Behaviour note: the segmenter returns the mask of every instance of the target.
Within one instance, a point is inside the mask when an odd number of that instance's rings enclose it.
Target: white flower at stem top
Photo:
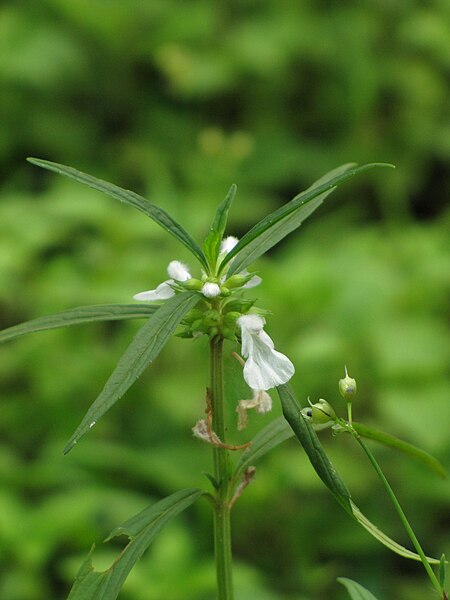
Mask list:
[[[247,314],[238,318],[237,323],[241,330],[242,345],[241,352],[246,360],[244,368],[244,378],[249,387],[255,390],[267,390],[287,382],[294,375],[295,369],[291,361],[283,354],[275,350],[273,341],[264,330],[265,318],[255,314]]]
[[[154,289],[141,292],[133,296],[134,299],[142,301],[152,301],[165,300],[175,295],[174,285],[178,283],[182,284],[192,279],[190,289],[198,289],[207,298],[214,298],[220,295],[222,291],[220,287],[227,279],[225,274],[220,281],[207,281],[202,284],[200,280],[193,279],[187,266],[179,261],[174,260],[169,263],[167,270],[169,278],[161,283]],[[228,236],[222,240],[220,252],[222,257],[226,255],[238,243],[238,239],[232,236]],[[251,288],[261,283],[261,278],[255,275],[237,287],[246,288]],[[247,271],[243,271],[237,275],[245,276],[249,275]],[[204,273],[203,282],[209,275]]]
[[[191,275],[186,265],[178,261],[173,260],[169,264],[167,270],[170,279],[167,280],[158,285],[155,289],[141,292],[133,296],[134,299],[142,301],[146,301],[165,300],[175,295],[175,293],[171,285],[177,282],[184,282],[191,279]]]
[[[228,237],[222,239],[221,245],[220,248],[220,254],[224,253],[226,254],[230,252],[238,242],[239,241],[237,237],[232,236],[228,236]]]
[[[218,296],[221,292],[220,288],[218,284],[213,282],[206,282],[202,287],[201,291],[203,295],[207,298],[213,298]]]

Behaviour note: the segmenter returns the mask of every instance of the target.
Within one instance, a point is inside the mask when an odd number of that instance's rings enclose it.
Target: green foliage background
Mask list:
[[[18,0],[0,5],[0,318],[2,327],[82,304],[128,302],[133,294],[162,282],[169,259],[189,260],[184,250],[143,216],[100,195],[31,166],[24,161],[30,155],[66,163],[136,191],[165,208],[199,240],[205,236],[214,209],[233,181],[239,185],[228,233],[240,235],[256,221],[339,163],[380,160],[397,164],[396,172],[375,170],[344,186],[293,236],[256,265],[265,282],[255,291],[261,305],[273,311],[266,330],[298,367],[294,384],[300,399],[324,397],[343,413],[336,389],[345,362],[360,385],[355,417],[418,444],[449,465],[448,338],[445,333],[445,312],[448,289],[448,212],[450,133],[447,83],[450,43],[445,24],[450,8],[448,0],[415,1],[197,0],[76,0]],[[206,343],[174,339],[127,395],[66,458],[60,450],[103,385],[139,323],[113,323],[37,334],[0,347],[0,597],[4,600],[45,600],[65,597],[80,562],[94,540],[99,543],[113,527],[151,502],[181,487],[207,484],[200,471],[210,469],[209,448],[192,438],[190,428],[202,414],[207,372]],[[349,520],[317,479],[299,447],[290,441],[259,464],[257,478],[236,505],[234,524],[237,600],[313,600],[348,597],[335,581],[336,575],[354,578],[382,599],[421,600],[431,594],[420,566],[391,555]],[[124,600],[212,600],[214,596],[210,507],[201,502],[166,529],[129,578],[121,595]],[[380,448],[376,451],[429,554],[450,553],[448,535],[449,484],[400,457]],[[327,448],[364,512],[404,544],[408,542],[388,502],[359,451],[346,438],[333,440],[324,432]],[[250,430],[235,433],[234,403],[249,393],[241,383],[229,387],[230,437],[244,442],[272,417],[252,416]],[[108,565],[118,548],[99,547],[99,565]],[[229,360],[228,370],[239,378],[239,368]]]

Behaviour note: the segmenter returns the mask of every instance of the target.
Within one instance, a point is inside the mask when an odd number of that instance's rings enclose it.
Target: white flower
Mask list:
[[[174,260],[169,263],[167,270],[169,277],[177,281],[184,282],[191,279],[191,275],[186,265],[178,261]]]
[[[221,292],[219,285],[217,283],[209,282],[205,282],[201,290],[202,294],[206,297],[209,298],[213,298],[218,296]]]
[[[237,237],[233,236],[228,236],[222,240],[220,248],[220,255],[228,254],[236,245],[239,241]],[[262,280],[259,276],[255,275],[246,283],[241,288],[252,288],[260,284]],[[249,274],[247,270],[239,272],[239,275],[244,275],[244,276]],[[224,281],[226,277],[224,275],[223,279]]]
[[[287,382],[293,376],[295,369],[290,360],[284,355],[274,349],[274,345],[271,339],[263,329],[265,321],[261,316],[254,314],[247,314],[238,318],[237,323],[241,329],[242,347],[242,354],[247,359],[244,368],[244,378],[251,389],[258,390],[267,390]]]
[[[171,286],[178,281],[180,282],[184,282],[192,278],[186,265],[178,261],[171,261],[168,266],[167,270],[170,278],[160,284],[153,290],[144,291],[133,296],[134,300],[146,301],[165,300],[175,295],[175,293]]]
[[[231,251],[238,242],[239,241],[237,237],[232,236],[228,236],[222,240],[220,248],[220,253],[227,253]]]

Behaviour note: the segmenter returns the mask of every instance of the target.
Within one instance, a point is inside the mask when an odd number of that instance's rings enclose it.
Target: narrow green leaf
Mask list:
[[[354,428],[362,437],[373,440],[402,452],[420,462],[443,478],[447,478],[447,472],[443,465],[433,456],[425,451],[409,443],[390,435],[360,423],[353,422],[352,424]]]
[[[236,482],[242,473],[250,466],[269,451],[294,435],[292,429],[283,417],[279,417],[271,422],[259,432],[256,435],[253,439],[250,446],[242,453],[239,460],[236,465],[233,478]]]
[[[229,276],[236,272],[240,272],[275,245],[290,233],[299,227],[323,202],[327,196],[333,192],[336,188],[334,187],[327,191],[322,193],[305,204],[302,204],[298,209],[276,222],[247,245],[234,260],[231,265],[229,271]],[[355,163],[348,163],[334,169],[322,177],[313,184],[304,192],[295,198],[297,198],[326,183],[337,176],[355,166]]]
[[[350,579],[346,578],[337,578],[337,581],[345,587],[349,593],[351,600],[378,600],[375,596],[365,588],[356,582]]]
[[[127,535],[130,541],[118,557],[109,568],[101,572],[95,571],[92,564],[92,557],[95,546],[94,546],[79,571],[67,600],[115,600],[119,593],[130,571],[166,523],[195,502],[204,492],[198,489],[187,489],[178,492],[145,509],[140,513],[115,529],[105,541],[121,535]]]
[[[134,207],[148,216],[187,247],[197,258],[204,267],[207,268],[207,263],[204,255],[200,247],[184,229],[181,225],[176,222],[169,214],[159,207],[149,202],[148,200],[132,191],[126,190],[106,181],[99,179],[68,166],[41,159],[33,158],[27,158],[29,162],[43,168],[54,172],[86,185]]]
[[[339,185],[359,173],[378,166],[394,167],[385,163],[370,163],[359,167],[347,168],[351,165],[344,165],[329,173],[307,190],[299,194],[286,204],[267,216],[259,222],[243,236],[235,247],[227,254],[221,265],[221,271],[232,259],[233,262],[229,270],[229,275],[241,271],[257,258],[295,229],[319,206],[325,197]],[[314,200],[312,206],[307,205]],[[286,217],[292,215],[292,220]],[[338,172],[337,176],[331,176]],[[282,224],[278,225],[281,220]]]
[[[443,589],[445,588],[446,580],[446,559],[445,554],[442,554],[441,558],[439,562],[439,581],[442,588]]]
[[[98,305],[78,307],[61,312],[37,318],[8,328],[0,332],[0,342],[20,337],[30,333],[73,325],[99,321],[124,320],[139,318],[149,318],[159,307],[159,305],[135,304],[113,304],[109,305]]]
[[[229,210],[235,196],[237,188],[235,184],[232,184],[225,198],[219,206],[217,210],[208,235],[203,246],[204,252],[207,260],[211,266],[215,266],[220,250],[220,246],[225,230],[227,222]]]
[[[318,437],[309,421],[301,413],[301,408],[290,385],[285,384],[277,387],[277,389],[281,402],[284,416],[305,450],[311,463],[319,476],[345,510],[352,516],[352,511],[350,503],[350,493],[345,484],[335,469],[325,452],[320,442]]]
[[[421,562],[421,559],[419,555],[407,549],[393,540],[372,523],[351,500],[351,504],[353,515],[359,524],[383,545],[395,553],[403,557],[419,562]],[[430,557],[426,557],[430,564],[439,564],[440,560]]]
[[[301,413],[301,407],[290,385],[286,384],[276,387],[281,401],[284,416],[302,445],[312,465],[321,479],[347,513],[363,527],[376,539],[392,551],[406,558],[421,561],[419,555],[405,548],[393,540],[378,528],[363,514],[352,500],[348,489],[326,454],[310,422]],[[430,563],[437,564],[438,560],[426,557]]]
[[[195,292],[187,291],[169,298],[154,314],[152,318],[140,329],[120,360],[112,374],[106,383],[102,391],[87,412],[81,423],[69,441],[64,450],[65,455],[69,452],[82,436],[94,426],[99,419],[127,391],[148,365],[155,359],[166,343],[183,317],[198,301],[200,296]]]

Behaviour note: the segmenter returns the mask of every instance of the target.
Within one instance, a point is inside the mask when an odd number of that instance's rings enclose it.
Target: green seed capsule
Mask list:
[[[320,424],[324,424],[336,420],[336,414],[334,410],[330,404],[324,399],[320,399],[318,402],[311,407],[312,413],[312,418],[314,423]]]
[[[318,402],[302,410],[303,415],[311,419],[311,423],[316,431],[327,428],[334,424],[336,420],[336,413],[330,404],[325,399],[320,399]]]
[[[347,369],[345,367],[345,377],[339,381],[339,390],[343,398],[348,401],[351,401],[354,396],[356,395],[357,391],[357,387],[356,380],[348,376]]]

